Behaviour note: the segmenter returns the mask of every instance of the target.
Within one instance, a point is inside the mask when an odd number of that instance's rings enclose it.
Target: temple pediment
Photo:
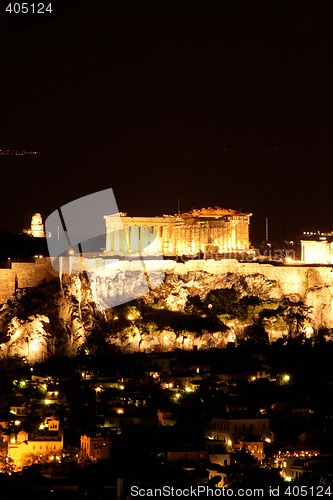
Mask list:
[[[247,213],[243,213],[240,211],[215,206],[214,208],[210,207],[198,209],[194,209],[188,212],[182,213],[180,217],[209,218],[218,218],[227,216],[240,215],[244,215],[251,216],[252,214]]]

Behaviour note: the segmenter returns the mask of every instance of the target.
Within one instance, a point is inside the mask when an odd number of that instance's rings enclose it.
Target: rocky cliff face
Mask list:
[[[41,361],[53,354],[74,355],[85,340],[86,328],[95,320],[93,305],[89,306],[89,288],[79,276],[74,276],[62,283],[58,280],[51,281],[33,288],[26,288],[18,290],[2,307],[0,311],[1,352],[2,356],[10,356],[17,355],[26,357],[29,362]]]
[[[308,268],[302,269],[300,273],[291,268],[289,274],[282,275],[289,269],[269,266],[240,267],[237,263],[237,272],[227,264],[218,272],[195,268],[182,264],[166,270],[165,279],[161,284],[139,299],[123,305],[101,311],[96,307],[89,283],[84,275],[66,275],[32,288],[19,289],[0,309],[0,328],[1,356],[23,355],[31,363],[45,359],[52,354],[75,355],[81,349],[88,350],[115,348],[130,350],[154,350],[158,349],[223,347],[228,342],[252,336],[259,341],[274,340],[284,335],[311,335],[320,328],[333,329],[333,283],[331,269],[320,271]],[[94,292],[104,297],[114,292],[115,284],[125,282],[130,294],[132,286],[137,286],[138,271],[133,270],[120,273],[110,287],[110,280],[105,276],[94,283]]]

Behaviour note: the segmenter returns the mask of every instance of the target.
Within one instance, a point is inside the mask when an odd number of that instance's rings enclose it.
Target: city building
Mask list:
[[[100,435],[92,436],[82,435],[80,441],[80,454],[82,459],[96,460],[96,461],[108,459],[110,458],[110,441],[106,438]]]
[[[251,214],[229,209],[217,207],[196,209],[189,212],[172,215],[164,215],[160,217],[129,217],[124,213],[105,216],[106,224],[106,254],[124,256],[138,254],[160,256],[173,256],[178,255],[195,256],[201,253],[206,257],[216,254],[239,253],[247,251],[250,245],[249,238],[249,226]]]
[[[235,449],[238,450],[242,450],[242,449],[250,453],[260,462],[265,458],[264,451],[264,442],[259,438],[254,436],[252,437],[247,437],[247,439],[241,440],[235,443]]]
[[[33,463],[51,461],[55,461],[59,462],[61,460],[63,444],[61,436],[39,436],[28,440],[28,435],[25,431],[20,431],[15,438],[13,437],[8,444],[8,457],[12,459],[16,468],[20,469],[26,465]]]
[[[54,432],[59,432],[60,425],[60,421],[55,416],[51,416],[47,421],[48,430]]]
[[[313,240],[301,240],[301,260],[306,263],[313,264],[333,264],[333,242],[329,242],[326,238],[322,237],[319,241]]]
[[[272,434],[269,428],[269,418],[253,418],[241,417],[239,418],[213,418],[211,424],[211,439],[220,441],[224,443],[227,451],[228,452],[236,448],[241,448],[245,445],[251,446],[250,452],[257,452],[264,451],[258,448],[258,440],[269,440],[272,438]],[[254,441],[252,436],[257,436],[258,438]],[[239,446],[239,442],[243,442],[241,446]],[[252,448],[255,444],[257,448]]]

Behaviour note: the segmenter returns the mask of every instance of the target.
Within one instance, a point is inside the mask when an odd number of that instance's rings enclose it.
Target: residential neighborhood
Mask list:
[[[34,471],[35,488],[55,482],[78,489],[92,476],[101,475],[102,499],[107,488],[117,498],[117,483],[121,478],[124,491],[134,484],[162,484],[164,478],[176,484],[198,484],[232,488],[251,483],[250,479],[257,475],[263,483],[284,484],[317,480],[328,485],[332,478],[330,468],[333,462],[333,421],[330,395],[332,379],[324,365],[317,364],[320,356],[328,356],[333,347],[329,341],[324,345],[297,344],[298,359],[296,364],[292,354],[296,347],[291,341],[286,345],[272,345],[253,348],[228,346],[225,350],[140,353],[129,355],[115,354],[112,362],[100,356],[82,356],[75,358],[51,359],[31,366],[19,359],[2,360],[0,364],[1,373],[1,480],[11,481],[14,488],[17,481],[31,481],[31,471]],[[299,376],[311,355],[314,368],[307,375]]]

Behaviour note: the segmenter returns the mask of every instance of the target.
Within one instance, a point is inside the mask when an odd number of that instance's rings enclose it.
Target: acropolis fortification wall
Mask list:
[[[143,266],[147,271],[162,270],[166,273],[176,276],[182,276],[190,274],[195,281],[195,274],[203,272],[214,275],[215,282],[218,276],[228,274],[240,277],[245,277],[262,275],[268,280],[276,283],[276,288],[285,296],[294,296],[298,297],[313,308],[313,313],[316,318],[316,326],[333,328],[333,267],[325,266],[276,266],[268,264],[250,263],[241,263],[233,259],[215,260],[190,260],[183,263],[172,260],[147,260],[143,261],[137,260],[114,260],[98,258],[96,259],[84,259],[85,268],[88,272],[97,269],[100,274],[111,278],[116,275],[121,279],[121,274],[133,271],[143,271]],[[35,287],[45,281],[61,278],[61,274],[54,270],[49,258],[42,258],[33,263],[12,263],[12,269],[0,269],[0,304],[5,303],[18,288]],[[62,270],[79,269],[79,261],[73,257],[71,263],[65,261]]]

